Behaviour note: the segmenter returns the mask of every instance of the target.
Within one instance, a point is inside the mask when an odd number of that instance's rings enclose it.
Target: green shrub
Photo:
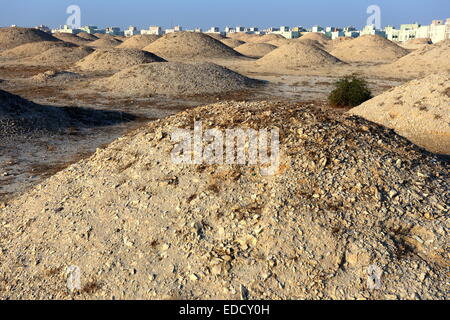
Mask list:
[[[329,102],[332,106],[339,107],[352,107],[357,106],[373,97],[366,81],[357,77],[356,75],[351,75],[340,79],[335,83],[335,88],[330,94],[328,98]]]

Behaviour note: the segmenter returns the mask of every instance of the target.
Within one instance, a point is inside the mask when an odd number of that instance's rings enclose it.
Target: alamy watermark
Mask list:
[[[81,8],[77,5],[71,5],[66,9],[66,13],[71,15],[67,18],[66,22],[66,26],[67,25],[73,29],[80,29],[81,27]]]
[[[376,29],[381,29],[381,8],[377,5],[370,5],[367,9],[367,14],[371,15],[367,18],[366,26],[374,25]]]
[[[222,130],[215,128],[203,130],[202,120],[194,123],[194,130],[178,129],[171,133],[171,139],[175,144],[171,154],[173,163],[178,164],[218,164],[261,165],[261,175],[273,175],[278,171],[280,160],[279,128],[274,128],[269,132],[266,128],[261,130],[237,128]]]
[[[367,285],[370,290],[380,290],[382,286],[381,278],[383,273],[383,270],[377,265],[370,265],[368,268],[368,272]]]
[[[71,265],[66,269],[67,283],[67,287],[71,293],[77,290],[81,290],[81,269],[77,266]]]

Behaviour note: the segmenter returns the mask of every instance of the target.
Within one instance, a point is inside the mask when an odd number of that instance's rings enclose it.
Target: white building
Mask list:
[[[51,33],[59,33],[76,34],[81,32],[81,30],[79,29],[73,29],[69,26],[68,25],[64,25],[58,29],[53,29],[52,28]]]
[[[360,33],[360,36],[367,35],[378,35],[384,37],[386,37],[386,32],[381,30],[376,29],[375,25],[368,25],[367,27],[366,25]]]
[[[105,29],[105,33],[111,35],[117,36],[124,35],[124,31],[123,33],[119,27],[108,27]]]
[[[51,29],[48,27],[44,25],[38,25],[40,26],[36,26],[35,29],[48,33],[51,33]]]
[[[207,33],[215,33],[219,34],[220,32],[220,28],[218,27],[210,27],[212,28],[208,29]]]
[[[104,33],[104,31],[103,30],[99,30],[97,26],[84,26],[79,29],[83,32],[85,32],[89,34],[100,33]]]
[[[313,26],[311,30],[311,32],[317,32],[315,33],[322,32],[323,32],[324,29],[320,26],[316,25],[317,26]]]
[[[127,30],[124,31],[124,35],[127,37],[132,37],[132,36],[140,34],[139,30],[135,27],[134,26],[130,26]]]
[[[229,26],[225,27],[225,32],[226,34],[231,33],[235,33],[236,31],[236,29],[231,27],[227,27]]]
[[[163,32],[161,27],[159,26],[152,26],[147,30],[141,30],[141,34],[144,35],[156,35],[158,36],[163,35]]]
[[[430,38],[434,44],[435,43],[446,39],[450,39],[450,19],[445,20],[445,24],[443,20],[433,20],[431,24],[423,26],[417,23],[413,24],[404,24],[400,26],[400,29],[395,29],[395,27],[389,26],[385,28],[386,37],[392,41],[401,42],[405,42],[412,39],[421,38]]]
[[[165,32],[166,34],[171,33],[175,33],[184,31],[182,30],[184,29],[180,26],[175,26],[174,28],[170,29],[166,29]]]

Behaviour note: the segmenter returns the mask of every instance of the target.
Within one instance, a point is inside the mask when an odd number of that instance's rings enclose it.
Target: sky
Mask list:
[[[133,25],[141,29],[146,29],[151,25],[157,25],[167,28],[176,25],[181,25],[186,28],[200,27],[206,29],[212,26],[217,26],[223,28],[227,26],[256,26],[262,28],[274,26],[296,26],[311,27],[315,25],[342,27],[352,25],[360,28],[365,25],[369,14],[366,13],[368,5],[378,5],[381,9],[381,26],[418,22],[422,24],[430,24],[432,19],[444,19],[450,16],[450,0],[307,0],[261,0],[257,1],[246,0],[111,0],[0,0],[0,26],[5,27],[13,24],[25,27],[31,27],[42,24],[52,27],[57,27],[64,24],[69,16],[66,12],[67,7],[71,5],[78,5],[81,9],[81,25],[95,25],[99,27],[114,26],[124,28]]]

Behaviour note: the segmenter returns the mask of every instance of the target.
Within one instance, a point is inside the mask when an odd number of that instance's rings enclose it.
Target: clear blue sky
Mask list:
[[[341,26],[354,25],[358,27],[364,26],[367,18],[366,9],[369,5],[375,4],[381,7],[382,17],[382,25],[397,25],[405,23],[419,22],[423,24],[429,24],[432,19],[444,19],[450,16],[450,0],[289,0],[262,0],[258,1],[246,0],[107,0],[0,0],[0,26],[7,26],[14,24],[21,26],[32,26],[43,24],[54,27],[64,24],[67,18],[66,9],[71,4],[80,5],[82,14],[81,25],[118,26],[123,28],[133,24],[140,28],[146,28],[151,25],[157,25],[168,27],[178,24],[188,28],[197,27],[208,28],[212,26],[222,27],[229,25],[255,26],[264,27],[285,25],[310,27],[316,24],[324,26]]]

